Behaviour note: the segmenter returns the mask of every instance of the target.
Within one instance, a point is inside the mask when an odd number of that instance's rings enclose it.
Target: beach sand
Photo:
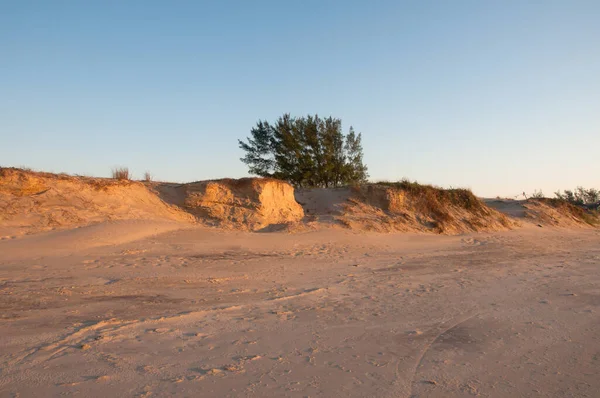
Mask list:
[[[600,245],[600,231],[593,229],[540,228],[530,224],[511,231],[454,235],[359,232],[333,228],[292,234],[227,231],[180,222],[125,220],[66,230],[47,232],[0,241],[0,397],[43,397],[53,396],[254,397],[467,397],[572,397],[597,396],[600,389]]]

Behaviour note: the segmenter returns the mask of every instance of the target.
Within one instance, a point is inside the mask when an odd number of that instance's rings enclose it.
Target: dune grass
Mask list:
[[[422,184],[405,179],[395,182],[391,182],[387,181],[377,182],[376,185],[383,185],[403,191],[414,199],[422,206],[424,210],[433,211],[437,210],[441,207],[451,205],[471,211],[482,211],[485,207],[484,203],[474,195],[471,190],[464,188],[443,188],[426,184]]]
[[[387,187],[396,190],[401,191],[412,208],[423,216],[431,219],[435,229],[442,232],[458,222],[469,224],[475,231],[483,226],[483,219],[492,215],[491,211],[480,199],[475,196],[471,190],[463,188],[443,188],[404,179],[396,182],[384,181],[377,182],[371,185]],[[497,214],[494,218],[508,228],[510,224],[507,218]],[[459,208],[472,215],[467,217],[460,216]]]
[[[129,180],[131,179],[131,175],[129,169],[126,167],[122,167],[120,168],[116,168],[112,170],[112,177],[113,179],[122,180]]]

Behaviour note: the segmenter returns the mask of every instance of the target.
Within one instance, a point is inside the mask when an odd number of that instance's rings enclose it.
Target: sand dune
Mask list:
[[[573,397],[597,396],[600,386],[598,309],[600,305],[600,232],[579,209],[544,200],[515,201],[481,200],[468,196],[434,196],[435,202],[424,202],[417,194],[381,186],[335,189],[292,190],[279,182],[233,181],[181,184],[122,182],[11,171],[0,177],[0,227],[5,231],[0,244],[0,396],[43,397],[63,395],[145,397],[243,396],[248,397],[413,397],[518,396]]]
[[[371,184],[349,188],[307,189],[295,189],[285,182],[271,179],[226,179],[185,184],[151,183],[59,175],[4,168],[0,170],[0,240],[39,232],[64,229],[120,220],[150,220],[160,222],[179,222],[183,224],[197,224],[237,230],[298,232],[326,228],[343,228],[360,231],[395,232],[416,232],[452,234],[507,230],[519,227],[522,223],[546,226],[571,227],[589,227],[588,212],[563,203],[556,203],[549,200],[510,201],[494,200],[482,201],[466,190],[446,190],[409,183],[407,187],[384,184]],[[591,220],[598,223],[597,215],[592,215]]]
[[[194,221],[193,217],[179,208],[163,201],[150,189],[140,182],[113,180],[30,172],[17,169],[1,168],[0,173],[0,238],[7,238],[46,231],[83,226],[106,221],[127,220],[148,220],[175,221],[190,223]]]
[[[303,208],[294,200],[294,188],[286,182],[269,179],[245,178],[240,180],[226,179],[185,184],[185,193],[184,208],[196,215],[204,222],[217,226],[248,230],[259,230],[273,225],[299,222],[304,216]]]

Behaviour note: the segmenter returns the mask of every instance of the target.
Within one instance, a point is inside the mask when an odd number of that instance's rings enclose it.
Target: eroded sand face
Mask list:
[[[600,233],[596,230],[521,229],[502,233],[455,236],[359,234],[335,229],[299,234],[255,234],[197,228],[171,231],[172,226],[110,224],[87,229],[0,241],[0,396],[209,396],[295,396],[417,397],[512,396],[591,397],[600,395]]]

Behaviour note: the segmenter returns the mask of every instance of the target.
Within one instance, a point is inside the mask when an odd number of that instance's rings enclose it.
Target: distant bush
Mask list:
[[[534,190],[534,193],[530,196],[531,198],[540,199],[545,197],[542,191],[543,190],[536,191],[538,190]]]
[[[566,190],[563,192],[559,191],[555,192],[556,198],[562,200],[566,201],[572,204],[578,205],[595,204],[600,201],[600,191],[594,188],[586,189],[582,187],[578,187],[574,190]]]
[[[125,167],[123,168],[116,168],[112,170],[112,178],[119,180],[130,180],[131,175],[129,169]]]
[[[149,182],[153,181],[152,180],[152,176],[150,172],[146,171],[144,174],[144,181]]]

